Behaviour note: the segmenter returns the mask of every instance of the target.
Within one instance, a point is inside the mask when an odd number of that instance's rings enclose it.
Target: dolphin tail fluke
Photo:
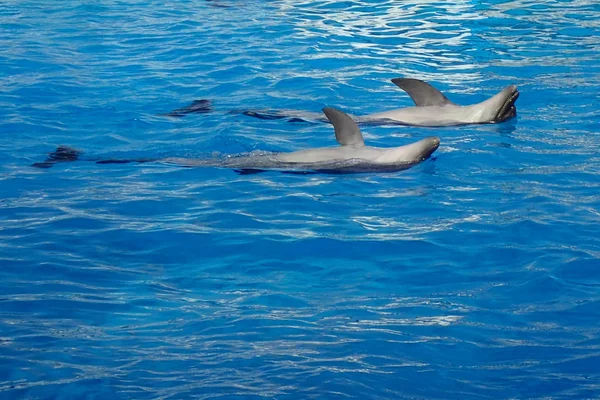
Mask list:
[[[213,111],[212,100],[202,99],[200,100],[195,100],[188,106],[176,109],[168,113],[162,115],[166,116],[175,117],[182,117],[188,114],[200,114],[209,113]]]
[[[47,159],[43,162],[38,162],[31,165],[33,167],[46,169],[51,167],[58,163],[80,161],[83,151],[66,146],[59,146],[55,151],[49,153]],[[136,159],[113,159],[95,160],[96,164],[116,164],[139,163],[155,162],[161,160],[158,158],[138,158]],[[94,161],[89,159],[86,161]]]
[[[71,162],[79,160],[80,156],[83,152],[67,146],[59,146],[56,150],[48,154],[47,159],[43,162],[38,162],[31,165],[32,167],[41,168],[49,168],[58,163],[67,162]]]

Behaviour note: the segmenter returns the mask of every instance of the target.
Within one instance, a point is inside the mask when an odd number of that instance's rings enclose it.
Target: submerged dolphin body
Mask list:
[[[163,158],[159,159],[120,159],[94,160],[101,164],[140,162],[166,162],[188,167],[209,167],[232,168],[241,173],[253,173],[268,170],[277,170],[294,173],[349,173],[372,172],[390,172],[404,170],[426,159],[439,147],[440,141],[438,137],[430,137],[404,146],[388,148],[366,147],[361,131],[350,116],[336,109],[327,107],[322,110],[329,121],[333,124],[336,138],[340,146],[308,149],[287,153],[254,153],[210,159]],[[47,168],[59,162],[78,160],[81,153],[68,147],[59,147],[45,162],[32,164],[34,167]]]
[[[505,121],[516,116],[516,108],[515,103],[519,95],[516,85],[508,86],[492,97],[480,103],[464,106],[453,103],[442,92],[425,82],[417,79],[397,78],[391,81],[410,95],[416,106],[408,107],[361,116],[352,116],[357,123],[365,125],[382,125],[386,124],[434,127],[470,124],[497,123]],[[260,119],[285,119],[291,122],[327,121],[320,113],[308,112],[296,110],[237,110],[230,113],[240,113]],[[204,113],[212,111],[210,101],[206,100],[197,100],[192,105],[185,108],[176,110],[172,113],[165,115],[182,116],[189,113]],[[199,104],[203,107],[193,107]]]

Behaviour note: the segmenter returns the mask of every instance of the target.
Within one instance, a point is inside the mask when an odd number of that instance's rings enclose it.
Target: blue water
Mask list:
[[[319,1],[60,1],[3,0],[0,4],[0,398],[5,399],[309,399],[533,399],[600,398],[600,5],[594,0]],[[60,163],[49,169],[31,168],[59,145],[73,146],[94,157],[200,157],[257,150],[288,151],[335,144],[331,125],[260,120],[226,112],[244,107],[318,111],[327,104],[358,115],[411,105],[410,98],[388,80],[399,76],[425,79],[461,105],[480,102],[510,84],[519,85],[518,117],[502,124],[435,128],[364,126],[366,142],[378,146],[398,146],[434,134],[443,140],[433,158],[407,171],[384,174],[335,175],[237,174],[229,169],[179,167],[162,163],[103,165],[88,162]],[[212,99],[215,112],[172,118],[159,115],[199,99]]]

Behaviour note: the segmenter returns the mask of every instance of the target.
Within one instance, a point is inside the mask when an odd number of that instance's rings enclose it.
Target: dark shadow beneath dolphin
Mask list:
[[[287,122],[298,123],[312,123],[316,122],[309,117],[306,118],[290,116],[285,111],[271,110],[229,110],[226,114],[236,115],[240,114],[259,119],[266,120],[276,120],[287,119]],[[211,100],[205,99],[197,99],[187,106],[176,109],[168,113],[158,114],[162,116],[177,117],[183,117],[189,114],[203,114],[212,113],[214,110]],[[315,119],[321,122],[329,122],[319,114]]]
[[[289,115],[284,111],[270,110],[233,110],[228,113],[233,114],[241,114],[259,119],[266,120],[280,120],[284,119],[291,123],[313,123],[316,121],[325,122],[329,122],[324,118],[319,117],[312,120],[308,118],[294,117]]]

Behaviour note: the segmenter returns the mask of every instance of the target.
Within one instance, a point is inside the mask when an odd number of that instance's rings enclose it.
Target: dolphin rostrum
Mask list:
[[[417,79],[403,78],[396,78],[391,81],[410,95],[416,106],[407,107],[360,116],[352,116],[357,123],[364,125],[403,125],[437,127],[470,124],[497,123],[505,121],[516,116],[516,108],[515,103],[519,95],[516,85],[509,85],[492,97],[482,102],[470,105],[462,106],[452,102],[436,88],[425,82]],[[295,110],[268,110],[234,110],[229,113],[240,113],[260,119],[284,119],[290,122],[308,122],[315,121],[328,122],[320,113]],[[173,116],[181,116],[191,113],[205,113],[213,111],[210,100],[196,100],[193,104],[164,115]]]
[[[328,120],[333,124],[336,139],[340,146],[309,149],[286,153],[255,152],[209,159],[168,158],[120,159],[92,160],[100,164],[139,162],[164,162],[189,167],[210,167],[231,168],[241,173],[254,173],[269,170],[277,170],[294,173],[349,173],[372,172],[392,172],[406,169],[426,159],[439,147],[440,141],[439,137],[429,137],[400,147],[382,148],[366,146],[360,129],[351,117],[343,112],[327,106],[323,111]],[[51,153],[46,161],[33,164],[34,167],[48,168],[57,163],[78,160],[81,152],[61,145],[55,152]]]

